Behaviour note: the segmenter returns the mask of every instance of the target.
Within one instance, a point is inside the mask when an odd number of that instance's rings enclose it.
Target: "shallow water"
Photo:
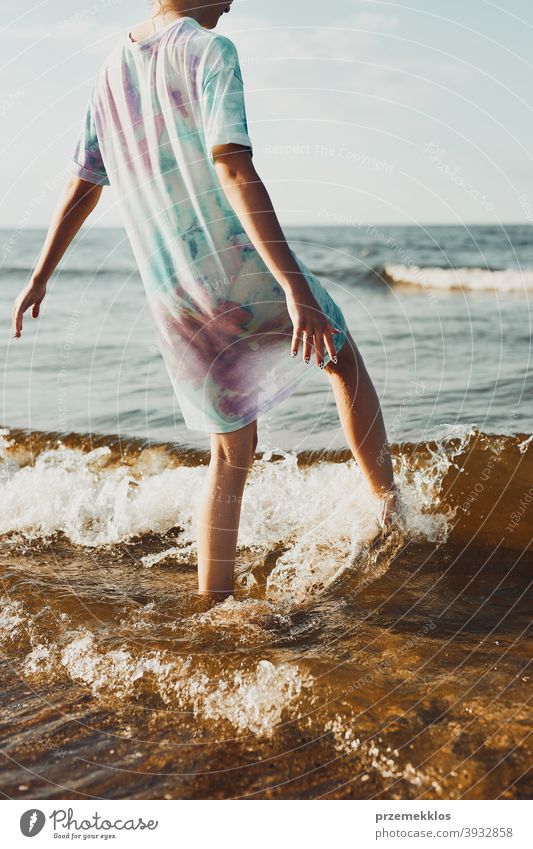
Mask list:
[[[531,437],[485,435],[474,428],[458,427],[435,441],[393,444],[394,468],[401,488],[402,524],[378,546],[366,547],[375,511],[355,464],[344,452],[272,453],[257,456],[244,502],[236,595],[216,606],[197,595],[192,516],[207,455],[177,446],[107,438],[5,431],[0,469],[2,606],[0,616],[3,681],[2,696],[3,794],[14,798],[524,798],[528,793],[531,674],[531,508],[525,498],[533,472]]]

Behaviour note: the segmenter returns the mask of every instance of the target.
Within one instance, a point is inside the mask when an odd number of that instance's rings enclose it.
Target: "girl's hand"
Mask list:
[[[20,338],[22,331],[23,314],[31,305],[32,309],[32,317],[37,318],[39,314],[40,305],[44,298],[46,293],[46,285],[33,280],[27,285],[14,302],[12,313],[12,326],[14,338]]]
[[[294,328],[291,349],[292,358],[297,356],[301,339],[303,343],[303,357],[306,364],[310,362],[313,346],[315,350],[317,364],[320,368],[324,367],[325,350],[327,350],[333,362],[337,361],[336,352],[332,334],[339,334],[340,330],[332,326],[307,286],[306,289],[297,292],[292,291],[287,294],[287,306]]]

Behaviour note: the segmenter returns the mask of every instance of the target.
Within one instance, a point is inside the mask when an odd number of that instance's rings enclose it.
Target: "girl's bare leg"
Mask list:
[[[232,594],[234,586],[234,571],[242,498],[248,474],[253,462],[257,441],[257,421],[231,434],[211,434],[211,459],[203,489],[197,520],[198,579],[200,593],[218,599],[222,599]]]
[[[337,356],[338,360],[337,364],[330,361],[325,368],[330,378],[342,427],[352,453],[363,472],[373,493],[383,500],[383,510],[382,517],[385,524],[389,524],[397,505],[394,476],[384,422],[379,399],[360,353],[351,335],[350,333]]]

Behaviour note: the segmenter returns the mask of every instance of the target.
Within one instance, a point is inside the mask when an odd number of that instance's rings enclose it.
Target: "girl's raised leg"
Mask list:
[[[383,525],[389,525],[398,506],[397,495],[389,447],[380,402],[361,355],[352,337],[349,333],[346,341],[337,356],[337,363],[329,362],[325,368],[330,378],[340,419],[346,439],[355,459],[362,470],[373,493],[383,501],[381,519]]]

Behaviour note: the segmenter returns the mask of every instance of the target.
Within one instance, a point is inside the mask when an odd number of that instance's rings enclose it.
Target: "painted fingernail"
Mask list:
[[[324,363],[322,360],[319,364],[319,366],[322,370],[324,367]]]
[[[292,351],[291,353],[291,357],[294,358],[297,356],[297,352],[296,351]]]
[[[308,365],[310,362],[310,358],[308,357],[305,358],[305,363]]]
[[[337,356],[335,356],[332,358],[332,362],[335,364],[337,364],[338,360]]]

